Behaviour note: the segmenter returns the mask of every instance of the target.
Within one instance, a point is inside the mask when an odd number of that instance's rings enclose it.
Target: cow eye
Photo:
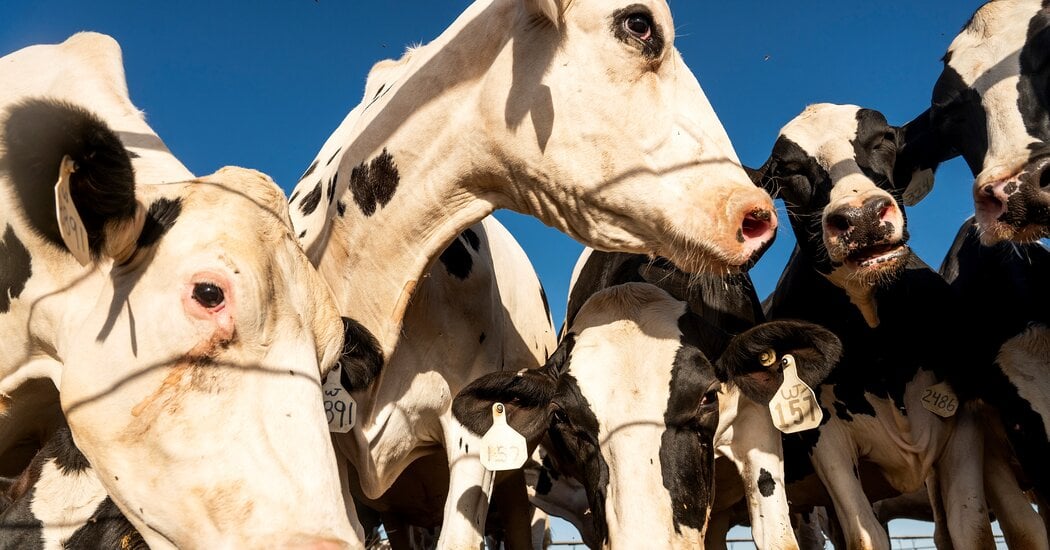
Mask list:
[[[712,390],[703,395],[700,402],[700,407],[703,408],[710,407],[718,404],[718,390]]]
[[[640,13],[627,16],[624,20],[623,26],[626,31],[637,39],[644,41],[648,41],[652,36],[652,31],[653,23],[651,18],[648,14]]]
[[[202,306],[208,309],[216,308],[224,302],[224,294],[221,288],[212,283],[202,282],[194,284],[192,295],[193,299]]]

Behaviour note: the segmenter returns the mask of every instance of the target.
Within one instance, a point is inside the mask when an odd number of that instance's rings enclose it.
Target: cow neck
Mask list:
[[[399,339],[402,321],[412,293],[429,265],[460,232],[501,207],[513,207],[521,201],[511,171],[488,132],[494,122],[477,115],[486,70],[502,55],[517,12],[515,2],[475,3],[435,41],[406,55],[396,66],[378,66],[372,72],[363,103],[353,110],[324,146],[291,197],[292,220],[308,254],[331,287],[342,315],[356,320],[377,338],[385,358],[389,358]]]
[[[773,294],[769,310],[770,318],[800,318],[824,325],[838,332],[849,322],[863,322],[870,328],[874,328],[879,324],[876,316],[874,325],[858,302],[856,297],[832,282],[830,277],[818,271],[815,264],[796,246]],[[871,310],[876,306],[874,287],[871,291],[861,298],[870,300]]]

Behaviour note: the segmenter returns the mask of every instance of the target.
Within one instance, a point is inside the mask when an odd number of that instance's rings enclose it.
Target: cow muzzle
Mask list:
[[[974,199],[976,219],[981,230],[980,235],[982,244],[989,245],[1005,240],[1028,242],[1050,236],[1050,153],[1029,162],[1020,172],[988,182],[978,179],[974,187]]]
[[[905,243],[904,222],[903,212],[887,192],[871,192],[838,202],[825,210],[823,222],[823,240],[831,262],[844,266],[857,275],[882,273],[902,267],[909,251]]]

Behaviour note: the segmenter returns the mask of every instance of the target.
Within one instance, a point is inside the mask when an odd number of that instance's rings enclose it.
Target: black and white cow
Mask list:
[[[953,40],[944,57],[944,68],[934,87],[930,108],[905,126],[898,181],[912,180],[915,201],[932,185],[932,173],[940,162],[961,155],[974,175],[973,193],[977,220],[985,245],[1001,240],[1029,241],[1050,235],[1050,8],[1044,0],[995,0],[981,7]]]
[[[735,385],[727,384],[719,396],[720,415],[715,437],[717,490],[712,508],[713,521],[707,540],[707,548],[723,538],[729,526],[720,510],[734,506],[737,501],[746,499],[745,512],[751,517],[752,535],[759,548],[790,548],[796,545],[791,527],[785,487],[780,433],[774,426],[767,406],[742,396]],[[724,275],[685,273],[665,259],[652,259],[642,255],[587,250],[580,257],[573,275],[564,330],[569,327],[583,303],[599,289],[628,282],[647,282],[663,289],[677,299],[687,302],[691,310],[706,322],[730,334],[739,334],[765,320],[753,283],[746,272]],[[556,515],[577,499],[564,495],[565,488],[549,482],[545,484],[554,494],[545,495],[534,489],[533,501],[547,507],[547,511]],[[711,356],[718,356],[722,349],[704,349]]]
[[[766,368],[759,357],[771,350],[777,359],[788,353],[795,355],[802,378],[819,381],[838,357],[839,343],[829,332],[809,323],[787,321],[760,325],[732,338],[690,311],[690,306],[649,283],[627,283],[599,290],[580,307],[559,346],[542,370],[490,374],[470,384],[454,401],[453,412],[467,428],[481,435],[492,425],[491,409],[493,402],[505,403],[509,422],[533,446],[542,441],[556,471],[579,481],[585,487],[597,542],[609,548],[664,548],[702,545],[713,491],[714,445],[724,384],[735,384],[752,399],[766,403],[783,382],[778,360]],[[721,356],[703,351],[725,349]]]
[[[216,546],[342,547],[355,537],[343,503],[322,404],[320,376],[334,365],[342,348],[342,325],[329,291],[295,240],[282,191],[269,177],[252,170],[230,167],[197,179],[167,149],[130,100],[119,47],[111,37],[82,32],[60,44],[31,46],[0,58],[0,271],[0,462],[11,471],[22,471],[28,450],[47,440],[63,417],[108,494],[153,548]]]
[[[977,343],[997,359],[995,372],[989,374],[986,397],[1000,409],[1008,435],[1045,503],[1050,491],[1044,471],[1050,456],[1047,427],[1050,423],[1050,352],[1050,332],[1046,328],[1050,315],[1045,287],[1049,278],[1045,249],[1037,245],[979,247],[1005,240],[1024,242],[1048,236],[1050,221],[1050,5],[1040,0],[1000,0],[983,5],[953,40],[944,58],[944,68],[933,90],[931,107],[904,127],[905,142],[898,165],[898,180],[928,181],[938,163],[961,154],[974,176],[975,220],[963,225],[941,268],[944,275],[961,293],[968,307],[976,311],[983,330]]]
[[[100,548],[119,548],[123,550],[145,550],[149,548],[143,539],[110,498],[86,458],[76,446],[68,427],[59,427],[5,495],[11,502],[0,514],[0,548],[26,550],[48,550]]]
[[[770,318],[804,319],[831,328],[843,342],[843,359],[816,392],[825,417],[818,429],[784,437],[790,499],[796,501],[792,486],[815,474],[825,486],[849,548],[890,548],[887,534],[876,518],[870,503],[889,495],[916,491],[926,483],[934,502],[945,508],[947,532],[937,535],[957,548],[994,547],[985,496],[984,438],[975,407],[967,400],[974,397],[980,365],[970,352],[969,324],[949,285],[910,251],[901,189],[894,186],[893,171],[900,133],[878,112],[853,106],[821,104],[811,106],[782,129],[770,157],[759,171],[764,185],[785,202],[797,240],[796,248],[768,304]],[[933,385],[947,381],[959,396],[945,419],[922,406]],[[1013,477],[991,476],[987,478],[1013,483],[988,486],[993,502],[1024,499]],[[1027,516],[1010,521],[1041,532],[1038,518],[1029,506]],[[1037,547],[1046,548],[1045,531]],[[1002,461],[993,461],[992,466],[1008,468]]]

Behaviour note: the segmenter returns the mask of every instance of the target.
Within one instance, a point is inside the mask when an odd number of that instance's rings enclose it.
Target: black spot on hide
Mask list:
[[[772,496],[776,488],[776,484],[771,475],[766,469],[760,469],[760,475],[758,479],[758,487],[760,494],[764,497],[768,497]]]
[[[142,230],[137,240],[137,247],[142,248],[154,245],[176,222],[181,212],[181,198],[172,199],[160,198],[149,205]]]
[[[362,163],[353,169],[351,173],[349,186],[355,202],[365,216],[372,216],[376,211],[378,206],[385,206],[392,198],[399,183],[399,173],[392,157],[385,148],[382,153],[376,157],[368,164]]]
[[[472,229],[468,228],[461,235],[475,252],[478,252],[480,248],[480,240],[477,234]]]
[[[345,214],[346,208],[346,203],[342,201],[338,201],[336,204],[338,216],[342,218]]]
[[[88,520],[86,524],[75,531],[65,543],[63,548],[76,549],[101,548],[118,548],[122,550],[148,550],[149,548],[138,532],[120,511],[110,497],[106,497]]]
[[[7,164],[19,208],[32,229],[57,246],[65,248],[59,229],[55,206],[54,191],[63,157],[67,155],[75,162],[76,170],[70,177],[70,191],[88,236],[89,249],[96,258],[104,245],[103,229],[106,223],[126,221],[134,216],[136,208],[134,174],[129,156],[118,136],[98,117],[84,108],[69,103],[53,100],[29,99],[11,108],[3,129],[3,145],[7,152],[3,161]]]
[[[321,182],[318,182],[312,190],[306,195],[304,197],[299,208],[303,216],[308,216],[314,212],[319,205],[322,191],[322,187]]]
[[[11,301],[19,297],[32,273],[31,266],[31,257],[27,249],[21,241],[15,234],[11,226],[7,226],[0,244],[0,286],[0,314],[7,313],[10,309]]]
[[[45,450],[53,454],[56,466],[63,475],[78,474],[83,472],[91,468],[90,464],[87,459],[76,446],[69,429],[60,429],[55,434]]]
[[[355,391],[367,387],[380,372],[384,363],[383,352],[375,336],[365,327],[353,319],[342,317],[345,336],[343,350],[339,363],[342,368],[341,383],[349,391]]]
[[[460,238],[456,238],[439,256],[440,260],[450,274],[461,280],[465,279],[470,275],[473,265],[473,260],[470,253]]]
[[[334,174],[329,182],[326,193],[328,204],[331,204],[333,201],[338,180],[338,173]]]

